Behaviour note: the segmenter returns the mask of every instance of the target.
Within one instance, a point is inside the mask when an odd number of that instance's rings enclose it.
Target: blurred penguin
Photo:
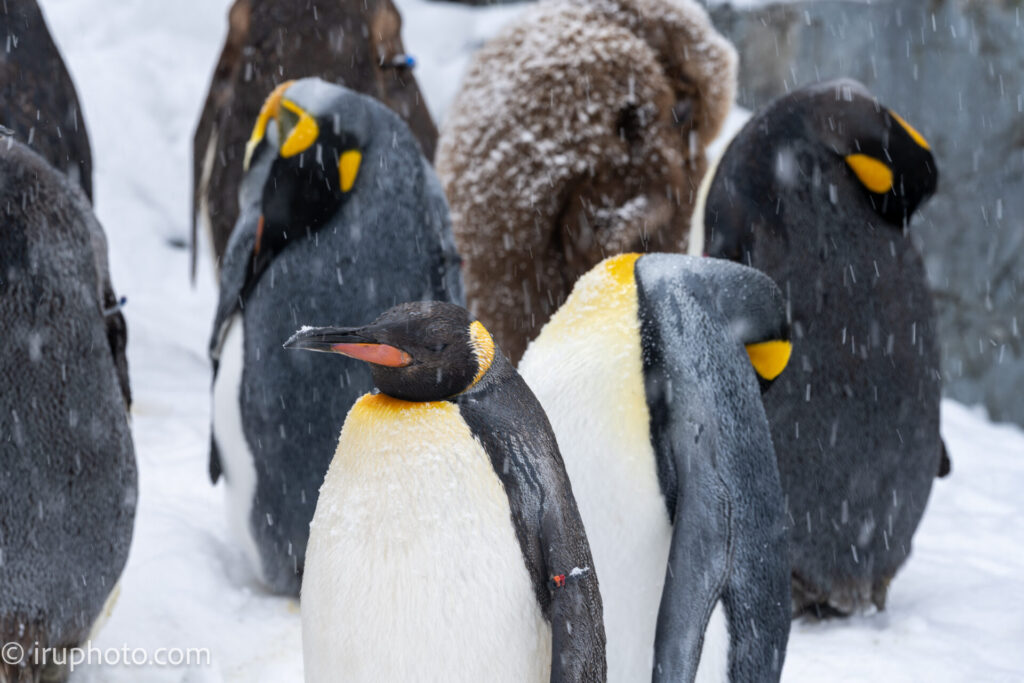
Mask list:
[[[790,591],[783,502],[770,434],[759,394],[785,369],[791,351],[781,291],[762,273],[740,265],[673,254],[626,254],[609,258],[584,275],[524,355],[519,370],[548,414],[568,471],[600,576],[607,639],[608,679],[611,683],[642,681],[779,681],[788,640]]]
[[[0,7],[0,35],[6,39],[6,49],[0,52],[0,124],[43,157],[54,168],[65,173],[80,186],[88,198],[92,201],[92,170],[90,144],[73,82],[49,31],[43,15],[35,0],[5,0]]]
[[[402,18],[390,0],[369,0],[357,3],[332,2],[315,4],[290,0],[235,0],[228,14],[228,32],[193,139],[193,186],[192,271],[194,277],[198,224],[210,234],[216,263],[219,268],[239,212],[237,201],[247,134],[267,93],[284,80],[315,76],[376,98],[394,110],[410,127],[428,161],[433,159],[438,134],[412,74],[413,59],[405,53],[400,34]]]
[[[577,278],[606,256],[628,251],[676,251],[684,249],[693,200],[705,167],[704,148],[715,136],[733,101],[736,61],[733,49],[713,28],[703,8],[688,0],[547,0],[530,9],[476,54],[452,105],[439,142],[437,168],[450,203],[457,245],[464,258],[468,306],[492,331],[514,362],[565,297]]]
[[[301,321],[324,326],[339,318],[368,319],[399,302],[426,300],[462,301],[463,293],[445,200],[433,171],[403,120],[378,101],[316,78],[283,83],[266,99],[248,143],[239,202],[242,212],[226,252],[210,351],[214,367],[213,416],[210,473],[214,482],[224,473],[231,519],[258,574],[273,592],[298,595],[310,522],[343,418],[355,399],[372,388],[372,379],[366,366],[339,367],[330,372],[308,354],[289,353],[281,347]]]
[[[913,213],[937,188],[937,165],[924,137],[855,81],[839,80],[807,87],[780,98],[753,117],[730,144],[705,188],[704,210],[696,217],[690,249],[752,265],[770,275],[786,293],[794,337],[793,367],[764,396],[789,512],[794,610],[846,614],[872,606],[884,608],[889,583],[907,557],[935,476],[949,467],[939,435],[940,373],[936,322],[922,257],[906,229]]]
[[[0,323],[5,333],[0,352],[0,566],[0,643],[6,643],[0,677],[4,683],[66,680],[66,657],[60,650],[81,645],[111,607],[131,542],[137,494],[136,466],[129,425],[124,323],[110,284],[105,236],[80,188],[27,147],[9,138],[0,140],[0,206],[6,207],[0,238]],[[11,643],[22,647],[22,662],[11,656]]]

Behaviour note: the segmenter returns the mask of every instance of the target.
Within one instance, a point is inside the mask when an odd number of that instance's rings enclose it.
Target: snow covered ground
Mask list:
[[[186,239],[190,207],[190,153],[192,132],[225,31],[227,0],[42,0],[42,6],[77,84],[93,146],[97,211],[109,237],[114,285],[128,298],[129,356],[135,399],[133,430],[140,471],[140,499],[134,541],[116,611],[93,645],[99,648],[209,648],[212,664],[172,668],[85,667],[72,680],[82,683],[143,681],[192,683],[301,681],[302,664],[298,607],[293,601],[266,596],[258,589],[227,529],[221,490],[211,487],[206,475],[209,375],[205,349],[215,301],[215,286],[208,258],[203,258],[197,288],[188,286],[187,252],[171,244]],[[955,465],[952,478],[937,482],[910,561],[894,583],[886,613],[824,623],[795,623],[783,678],[787,681],[1024,681],[1024,432],[990,423],[978,412],[948,401],[943,406],[943,431]],[[443,114],[470,51],[521,8],[476,10],[418,0],[398,0],[405,17],[406,48],[419,59],[418,75],[434,115]]]

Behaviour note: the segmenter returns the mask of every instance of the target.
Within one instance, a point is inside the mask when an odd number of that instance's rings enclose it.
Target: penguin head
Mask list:
[[[798,92],[802,100],[801,107],[811,133],[832,153],[842,157],[846,176],[861,187],[874,210],[889,223],[902,228],[923,201],[933,194],[937,185],[938,175],[934,157],[925,138],[899,115],[884,106],[859,82],[847,78],[819,84]]]
[[[691,238],[691,251],[749,263],[750,238],[761,231],[778,234],[785,231],[785,221],[779,222],[779,211],[794,206],[800,211],[837,202],[861,205],[892,227],[903,228],[924,200],[935,192],[938,176],[935,160],[925,138],[894,112],[881,105],[861,83],[842,79],[809,86],[785,95],[754,115],[730,143],[723,156],[702,183]]]
[[[446,399],[465,391],[477,383],[488,371],[498,351],[490,335],[480,322],[473,320],[465,309],[457,305],[441,302],[416,302],[398,305],[385,312],[371,324],[361,327],[333,327],[305,328],[296,333],[283,345],[287,348],[337,353],[370,363],[375,385],[381,392],[395,398],[410,401],[434,401]]]
[[[641,299],[641,317],[658,319],[671,301],[683,296],[691,300],[721,324],[722,330],[744,349],[756,375],[762,394],[766,392],[788,365],[792,352],[791,333],[783,293],[771,278],[759,270],[726,260],[714,258],[700,258],[676,254],[646,254],[637,261],[636,276],[638,288],[643,292]]]
[[[247,145],[243,165],[246,173],[240,193],[258,194],[260,213],[253,250],[251,276],[255,279],[291,238],[302,236],[321,227],[333,217],[358,188],[363,157],[372,141],[373,117],[363,97],[345,88],[327,83],[316,77],[281,83],[268,97],[262,107]]]

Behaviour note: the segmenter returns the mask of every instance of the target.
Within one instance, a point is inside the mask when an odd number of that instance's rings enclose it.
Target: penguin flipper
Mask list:
[[[479,387],[458,401],[462,416],[487,453],[508,497],[513,523],[538,602],[551,625],[552,640],[551,683],[585,682],[602,683],[606,680],[605,638],[601,600],[596,573],[585,531],[550,423],[532,392],[504,356],[499,354]]]
[[[731,530],[731,501],[718,490],[710,495],[683,496],[677,504],[665,583],[658,614],[654,648],[653,682],[692,681],[697,674],[706,629],[712,613],[723,592],[728,577],[729,555],[727,543]]]
[[[948,450],[943,439],[940,438],[940,460],[938,472],[937,474],[938,478],[944,478],[951,473],[951,460],[948,454]]]
[[[254,247],[259,215],[243,212],[231,236],[224,257],[220,274],[219,298],[208,349],[210,357],[214,365],[214,379],[216,375],[216,364],[219,358],[221,346],[229,323],[235,314],[244,308],[244,298],[247,291],[248,277]]]
[[[565,682],[586,681],[602,682],[606,680],[605,643],[598,581],[590,554],[582,522],[574,501],[570,496],[567,501],[546,496],[542,500],[541,539],[550,600],[550,616],[552,643],[551,682]],[[568,487],[567,477],[564,483]]]

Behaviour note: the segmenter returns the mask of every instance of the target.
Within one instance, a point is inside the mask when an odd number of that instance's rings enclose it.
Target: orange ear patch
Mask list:
[[[885,163],[873,157],[858,153],[845,157],[846,162],[854,172],[862,184],[870,191],[877,194],[883,194],[889,192],[893,186],[893,172]]]

